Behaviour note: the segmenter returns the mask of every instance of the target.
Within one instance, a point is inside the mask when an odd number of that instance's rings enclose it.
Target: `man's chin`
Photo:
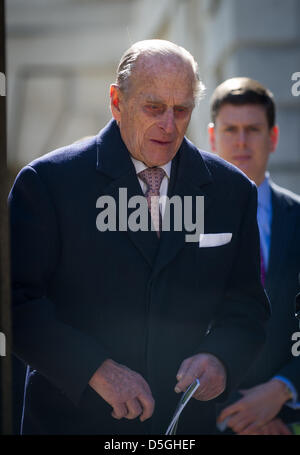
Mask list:
[[[232,163],[239,168],[242,171],[246,174],[251,174],[251,169],[249,161],[236,161]]]
[[[247,177],[251,180],[256,183],[257,182],[257,178],[256,174],[254,174],[251,170],[249,166],[238,166],[239,169],[246,174]]]
[[[159,160],[144,162],[145,165],[147,165],[147,167],[159,167],[163,166],[169,162],[173,158],[166,160]]]
[[[155,150],[148,152],[146,156],[145,154],[143,157],[143,162],[149,167],[162,166],[166,164],[173,159],[176,154],[176,151],[172,150]]]

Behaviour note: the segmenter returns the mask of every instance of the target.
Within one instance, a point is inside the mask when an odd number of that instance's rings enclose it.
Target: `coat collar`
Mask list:
[[[134,166],[130,157],[128,150],[121,137],[119,128],[115,120],[111,120],[96,138],[97,150],[97,158],[96,169],[110,177],[116,179],[134,170]],[[199,187],[212,181],[211,175],[203,160],[199,151],[186,137],[183,142],[176,156],[180,163],[177,176],[179,182],[190,187]],[[174,167],[174,161],[173,159],[172,170]],[[172,171],[171,173],[172,180]]]
[[[96,169],[113,179],[116,179],[135,169],[130,158],[129,153],[121,137],[119,128],[115,120],[111,120],[104,129],[101,130],[96,138],[97,150],[97,158]]]

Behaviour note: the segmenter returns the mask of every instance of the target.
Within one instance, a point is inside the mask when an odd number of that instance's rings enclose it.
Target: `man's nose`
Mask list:
[[[237,136],[237,144],[240,149],[242,149],[246,147],[247,140],[247,136],[245,131],[246,130],[242,129],[238,131]]]
[[[159,126],[167,133],[170,134],[174,132],[175,128],[175,120],[173,108],[170,108],[165,111],[160,120]]]

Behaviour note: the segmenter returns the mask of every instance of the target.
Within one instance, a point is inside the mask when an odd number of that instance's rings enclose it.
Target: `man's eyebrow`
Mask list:
[[[145,102],[146,103],[158,105],[164,105],[166,104],[161,101],[156,100],[146,99]]]
[[[188,102],[179,104],[176,104],[175,107],[183,107],[188,108],[193,107],[195,106],[195,102],[193,101]]]
[[[146,96],[145,101],[147,103],[157,104],[166,105],[164,101],[160,100],[149,95],[150,96]],[[194,101],[189,101],[191,102],[185,102],[173,105],[175,106],[173,107],[183,107],[187,108],[195,106],[194,105]]]
[[[162,100],[160,100],[155,97],[150,95],[146,95],[145,100],[147,102],[158,104],[164,104]]]

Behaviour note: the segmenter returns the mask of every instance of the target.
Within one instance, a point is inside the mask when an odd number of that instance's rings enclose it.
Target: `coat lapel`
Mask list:
[[[195,213],[195,196],[204,196],[204,211],[206,212],[210,204],[210,198],[206,190],[206,186],[212,182],[212,177],[204,162],[197,148],[185,138],[175,158],[173,159],[168,192],[168,197],[170,198],[175,195],[179,196],[183,202],[185,196],[192,196],[193,204],[193,213]],[[186,235],[191,233],[185,230],[184,223],[182,223],[183,229],[180,231],[173,230],[162,232],[153,274],[159,273],[167,264],[171,262],[184,246],[186,242]]]
[[[116,224],[118,230],[119,222],[119,188],[125,188],[127,192],[127,201],[125,202],[128,207],[128,201],[132,196],[143,195],[139,182],[136,175],[135,169],[126,147],[122,139],[116,122],[113,119],[99,134],[97,138],[97,170],[108,177],[108,183],[99,190],[100,195],[112,196],[116,204]],[[129,236],[132,242],[144,257],[151,267],[153,265],[159,243],[156,233],[150,230],[133,232],[127,228],[124,234]],[[127,209],[128,217],[135,209]]]

